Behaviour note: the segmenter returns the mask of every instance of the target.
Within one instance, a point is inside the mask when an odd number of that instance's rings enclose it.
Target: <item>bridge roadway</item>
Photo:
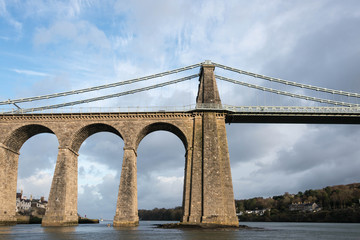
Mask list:
[[[325,113],[293,112],[240,112],[232,113],[228,112],[225,119],[226,123],[272,123],[295,124],[360,124],[360,113]]]
[[[298,124],[360,124],[360,111],[349,112],[341,111],[336,112],[331,108],[327,111],[309,111],[309,109],[302,111],[297,110],[295,111],[283,110],[272,111],[272,108],[268,111],[262,107],[246,107],[245,111],[231,111],[224,109],[219,109],[216,111],[225,114],[225,123],[231,124],[234,123],[261,123]],[[192,109],[194,110],[180,111],[167,111],[163,110],[157,111],[131,112],[94,112],[72,113],[37,113],[15,114],[0,114],[0,119],[24,117],[29,118],[34,118],[46,116],[60,117],[69,116],[90,116],[123,115],[134,115],[138,114],[143,116],[157,114],[169,114],[194,113],[198,111],[203,112],[208,110],[213,112],[215,109]]]
[[[54,111],[45,111],[26,112],[22,113],[21,110],[0,113],[0,117],[11,116],[28,116],[55,115],[59,116],[64,115],[86,115],[91,116],[105,114],[143,114],[147,115],[151,114],[178,113],[190,113],[198,111],[205,112],[207,111],[225,113],[226,117],[225,119],[226,123],[272,123],[295,124],[360,124],[360,107],[310,107],[288,106],[234,106],[222,104],[198,104],[196,105],[164,107],[125,107],[121,108],[117,107],[111,108],[96,107],[90,108],[71,108]]]
[[[198,111],[213,111],[217,109],[226,113],[225,122],[230,124],[233,123],[272,123],[295,124],[360,124],[360,107],[309,107],[287,106],[238,106],[240,107],[225,105],[212,106],[210,105],[198,105],[196,109]]]

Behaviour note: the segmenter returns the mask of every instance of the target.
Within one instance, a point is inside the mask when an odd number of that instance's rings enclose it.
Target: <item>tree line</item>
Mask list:
[[[161,208],[157,208],[150,210],[140,210],[138,211],[139,219],[142,220],[156,220],[160,221],[164,220],[171,221],[180,221],[183,214],[183,210],[182,207],[174,207],[176,208],[169,209]]]
[[[267,198],[259,197],[241,200],[235,200],[236,213],[243,212],[244,214],[240,216],[240,221],[288,221],[330,222],[360,222],[360,183],[353,183],[353,184],[333,186],[317,190],[308,190],[294,194],[286,193],[282,195]],[[170,209],[160,208],[156,208],[152,210],[139,210],[139,218],[142,220],[165,220],[180,221],[183,214],[182,206]],[[300,203],[316,203],[323,210],[316,212],[289,211],[289,205]],[[245,210],[262,210],[269,209],[262,215],[246,214]]]
[[[321,208],[325,210],[338,209],[342,209],[352,207],[359,207],[360,195],[360,183],[353,183],[353,184],[333,186],[324,188],[319,190],[307,190],[304,192],[299,192],[296,194],[292,194],[286,193],[282,195],[278,196],[274,196],[269,198],[264,198],[260,197],[243,200],[235,200],[237,212],[248,210],[265,209],[276,209],[280,211],[288,209],[290,204],[303,203],[317,203]]]
[[[260,197],[242,200],[235,200],[236,211],[244,213],[240,217],[240,221],[281,221],[304,222],[360,222],[360,183],[353,183],[355,184],[341,185],[328,187],[318,190],[308,190],[294,194],[286,193],[282,195],[269,198],[264,198]],[[322,210],[314,212],[296,211],[290,211],[288,207],[292,204],[300,204],[303,203],[316,203]],[[264,209],[269,209],[263,215],[251,214],[246,213],[246,210],[261,210]]]

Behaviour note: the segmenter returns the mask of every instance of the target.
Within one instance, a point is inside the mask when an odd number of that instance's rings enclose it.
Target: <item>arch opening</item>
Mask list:
[[[42,133],[28,139],[23,145],[20,150],[19,162],[18,162],[17,185],[17,208],[18,214],[31,214],[33,216],[44,216],[55,168],[58,152],[58,146],[59,144],[55,135],[46,133]]]
[[[38,203],[41,197],[47,198],[50,188],[51,180],[53,175],[57,152],[57,148],[59,144],[58,139],[54,132],[49,127],[38,124],[29,124],[20,127],[12,131],[10,135],[6,137],[3,143],[8,150],[4,156],[7,160],[2,181],[5,183],[3,191],[6,204],[2,207],[12,215],[19,211],[25,213],[29,214],[31,210],[33,214],[44,215],[46,203],[42,202],[42,209],[32,206],[33,202]],[[18,189],[20,194],[22,188],[28,197],[25,205],[23,200],[24,196],[16,193]],[[18,205],[16,200],[17,196],[19,200]],[[19,156],[20,149],[23,154]]]
[[[97,123],[95,124],[91,124],[83,127],[76,133],[74,138],[72,139],[71,148],[73,151],[78,152],[82,144],[86,139],[94,134],[101,132],[109,132],[119,136],[122,140],[123,138],[119,131],[112,126],[105,124],[101,123]]]
[[[93,124],[85,127],[80,130],[74,139],[71,146],[73,150],[79,153],[78,160],[78,194],[77,209],[81,217],[86,217],[96,219],[111,219],[113,218],[116,207],[123,154],[124,143],[121,134],[114,127],[103,124]]]
[[[146,220],[180,220],[183,214],[182,206],[183,196],[184,178],[185,152],[180,145],[187,146],[178,134],[163,129],[153,128],[143,138],[139,145],[137,153],[138,169],[138,198],[139,218]],[[165,210],[162,208],[170,209],[172,210]]]
[[[147,136],[149,134],[156,131],[166,131],[175,134],[182,142],[185,149],[185,151],[188,147],[188,142],[186,137],[182,130],[181,130],[176,126],[172,124],[164,122],[159,122],[155,123],[148,125],[141,130],[137,138],[136,143],[136,150],[143,138]]]

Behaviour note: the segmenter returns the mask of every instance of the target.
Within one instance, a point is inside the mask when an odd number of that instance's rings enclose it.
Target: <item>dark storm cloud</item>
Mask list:
[[[281,194],[288,192],[294,193],[308,189],[315,189],[325,187],[329,185],[346,184],[359,181],[358,171],[360,164],[360,151],[358,147],[360,140],[359,136],[360,130],[358,126],[334,125],[306,125],[306,127],[296,131],[297,125],[294,125],[287,130],[294,129],[290,132],[301,134],[295,140],[287,137],[288,141],[295,141],[288,146],[277,145],[275,140],[270,148],[260,142],[255,146],[260,150],[267,149],[265,154],[269,155],[268,159],[261,158],[260,156],[249,162],[242,162],[234,163],[234,158],[231,154],[232,169],[235,195],[238,198],[246,198],[258,196],[266,197]],[[280,134],[271,136],[274,140]],[[278,125],[279,129],[287,125]],[[230,155],[232,151],[230,148]]]
[[[143,139],[140,144],[138,148],[138,168],[139,174],[147,174],[152,172],[156,172],[162,175],[168,175],[168,171],[170,171],[178,168],[183,169],[185,165],[185,148],[181,140],[175,135],[169,132],[163,131],[158,131],[150,134]]]
[[[282,150],[278,152],[277,160],[268,167],[267,171],[273,172],[282,171],[288,174],[292,174],[311,170],[314,168],[324,167],[330,165],[341,166],[346,165],[348,169],[354,164],[356,165],[360,160],[360,151],[358,147],[360,140],[359,134],[360,130],[358,126],[333,126],[319,127],[313,126],[296,142],[291,150]],[[349,134],[344,134],[349,129],[353,131]],[[339,174],[335,172],[331,174],[332,176]]]
[[[358,44],[360,37],[360,33],[357,28],[360,24],[360,19],[356,12],[358,10],[356,2],[351,1],[333,2],[326,4],[315,14],[299,19],[296,25],[292,26],[295,30],[299,28],[299,36],[295,41],[296,43],[286,55],[272,60],[263,66],[263,70],[267,75],[277,76],[294,81],[332,88],[350,91],[360,91],[360,69],[357,64],[360,60],[360,48]],[[279,34],[285,38],[289,37],[285,31]],[[283,25],[289,27],[289,25]]]
[[[359,181],[358,173],[355,169],[359,169],[360,154],[358,147],[360,142],[358,126],[320,125],[309,125],[300,132],[296,132],[297,124],[290,131],[302,136],[295,140],[290,136],[284,136],[283,141],[279,140],[280,133],[276,130],[271,131],[273,125],[252,125],[234,126],[227,126],[235,196],[270,196],[287,192],[295,192],[312,188],[320,188],[328,185],[343,184]],[[293,4],[293,14],[289,19],[288,23],[283,22],[275,29],[270,23],[268,40],[261,52],[262,59],[260,72],[267,75],[304,83],[331,88],[359,92],[360,88],[360,69],[357,65],[360,61],[359,31],[360,19],[358,2],[354,1],[339,2],[333,1],[312,3],[316,5],[320,3],[321,7],[313,8],[309,2],[302,4]],[[295,142],[289,147],[284,147],[280,145],[285,143],[287,139]],[[294,10],[298,8],[309,8],[299,15]],[[270,14],[275,16],[275,12],[279,13],[285,9],[281,7]],[[341,97],[341,101],[348,101],[347,97]],[[273,86],[273,84],[264,82],[266,86]],[[260,55],[251,57],[259,60]],[[290,103],[292,99],[282,99]],[[315,92],[316,97],[322,96]],[[334,99],[331,95],[327,98]]]
[[[278,130],[277,125],[273,124],[229,124],[231,125],[226,125],[228,140],[229,151],[232,164],[247,162],[266,157],[269,153],[279,148],[284,141],[286,141],[286,136]]]
[[[84,155],[87,160],[93,162],[98,162],[107,165],[111,169],[118,170],[116,171],[121,171],[121,167],[122,163],[124,142],[120,137],[112,133],[105,132],[103,133],[98,133],[91,136],[84,141],[80,148],[79,153],[79,159],[81,160]]]
[[[354,158],[348,159],[345,161],[341,161],[337,163],[329,163],[325,165],[316,168],[311,171],[307,172],[304,176],[298,183],[299,189],[304,189],[302,190],[320,188],[328,186],[345,184],[359,182],[359,173],[358,169],[360,168],[359,153],[354,154]]]

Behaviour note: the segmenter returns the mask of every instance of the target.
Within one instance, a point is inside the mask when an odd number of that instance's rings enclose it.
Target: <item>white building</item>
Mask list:
[[[21,193],[17,193],[16,198],[16,212],[24,212],[30,210],[31,210],[32,206],[34,208],[41,208],[46,209],[47,205],[47,201],[44,200],[44,197],[41,197],[41,199],[32,199],[32,195],[29,200],[24,196],[22,196],[22,190]]]
[[[16,207],[17,207],[16,211],[19,212],[23,212],[29,210],[31,207],[31,201],[27,199],[23,199],[17,198],[16,201]]]

